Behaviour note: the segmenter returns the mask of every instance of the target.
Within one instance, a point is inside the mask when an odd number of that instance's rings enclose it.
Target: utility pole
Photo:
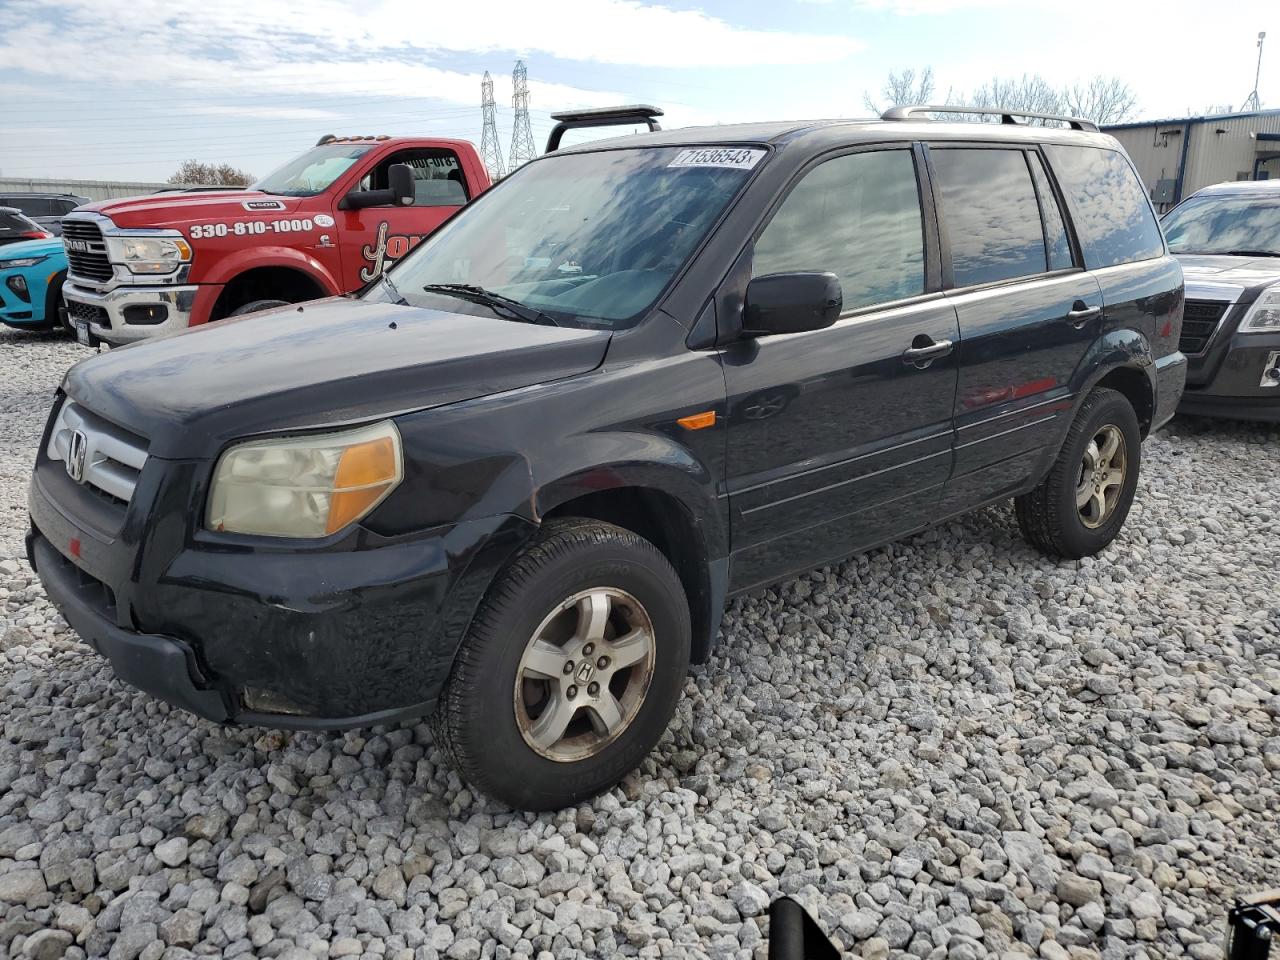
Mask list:
[[[509,169],[513,171],[521,165],[535,158],[536,152],[531,131],[529,113],[529,96],[526,67],[523,60],[517,60],[513,73],[513,105],[515,113],[512,138],[508,164]]]
[[[492,77],[486,70],[482,80],[482,109],[483,123],[481,143],[482,159],[492,181],[496,181],[504,176],[506,172],[496,125],[496,107]]]
[[[1259,90],[1260,74],[1263,46],[1266,34],[1264,30],[1258,34],[1257,44],[1258,54],[1254,88],[1242,106],[1242,110],[1261,110],[1261,104]]]

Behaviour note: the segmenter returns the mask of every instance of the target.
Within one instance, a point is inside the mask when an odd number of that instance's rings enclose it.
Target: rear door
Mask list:
[[[729,397],[728,478],[733,544],[731,587],[741,590],[853,552],[922,526],[932,517],[951,465],[951,420],[956,381],[956,314],[940,289],[933,222],[926,181],[918,175],[924,154],[906,144],[854,151],[819,162],[802,174],[755,239],[752,276],[799,271],[835,272],[842,284],[844,313],[830,329],[738,341],[722,354]],[[908,350],[935,347],[931,358],[914,361]]]
[[[1063,418],[1071,412],[1073,376],[1104,325],[1099,284],[1085,269],[1061,206],[1060,193],[1036,147],[934,144],[929,147],[948,299],[957,310],[959,326],[959,380],[957,389],[955,466],[939,509],[945,515],[1018,492],[1034,474],[1045,450],[1057,441]]]

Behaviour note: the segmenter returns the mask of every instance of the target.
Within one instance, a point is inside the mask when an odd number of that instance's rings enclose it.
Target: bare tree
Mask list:
[[[168,178],[168,183],[179,184],[226,186],[246,186],[255,179],[252,175],[225,163],[219,164],[203,163],[196,160],[188,160],[183,162],[178,171]]]
[[[880,92],[885,104],[884,108],[874,100],[869,92],[864,93],[864,105],[877,116],[889,107],[897,105],[929,104],[934,92],[934,80],[932,67],[925,67],[918,76],[913,68],[904,69],[899,74],[891,71]]]
[[[1038,74],[1025,74],[1020,78],[993,78],[977,90],[969,99],[969,104],[986,109],[1006,109],[1053,114],[1061,112],[1063,96]]]
[[[1127,83],[1115,76],[1096,75],[1085,84],[1076,83],[1062,91],[1062,98],[1067,112],[1074,116],[1092,120],[1100,125],[1120,123],[1132,118],[1136,111],[1136,97]]]

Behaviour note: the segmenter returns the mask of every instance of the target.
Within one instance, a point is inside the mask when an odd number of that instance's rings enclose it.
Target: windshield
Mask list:
[[[1192,198],[1169,213],[1162,222],[1171,252],[1187,254],[1224,254],[1245,252],[1280,256],[1280,197],[1240,196],[1206,196],[1201,198]]]
[[[467,207],[395,267],[391,278],[398,295],[419,306],[440,306],[444,292],[423,292],[426,285],[461,284],[496,293],[560,322],[619,328],[630,324],[656,300],[766,152],[761,148],[633,148],[549,157],[533,162]]]
[[[299,156],[252,185],[251,189],[273,194],[300,197],[314,196],[323,192],[361,157],[371,149],[371,145],[328,144],[316,147]]]

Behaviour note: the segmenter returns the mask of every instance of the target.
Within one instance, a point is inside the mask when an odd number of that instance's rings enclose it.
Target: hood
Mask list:
[[[61,238],[55,237],[46,239],[28,240],[3,245],[0,249],[0,261],[39,256],[52,256],[65,257],[65,252]]]
[[[212,191],[205,193],[165,193],[101,201],[78,208],[77,212],[95,212],[109,217],[118,226],[127,228],[162,227],[212,219],[243,218],[247,215],[291,212],[300,207],[307,198],[279,196],[251,190],[239,191]],[[251,204],[270,204],[269,208],[259,207],[255,209]]]
[[[1280,257],[1260,257],[1180,254],[1175,256],[1181,265],[1188,286],[1220,284],[1238,288],[1242,291],[1280,281]],[[1194,292],[1189,289],[1188,296],[1195,296]]]
[[[66,374],[64,390],[91,410],[149,440],[151,455],[168,458],[209,458],[230,441],[251,435],[367,421],[478,397],[588,372],[602,363],[610,332],[537,325],[393,304],[334,298],[221,321],[170,337],[115,349],[80,362]]]

